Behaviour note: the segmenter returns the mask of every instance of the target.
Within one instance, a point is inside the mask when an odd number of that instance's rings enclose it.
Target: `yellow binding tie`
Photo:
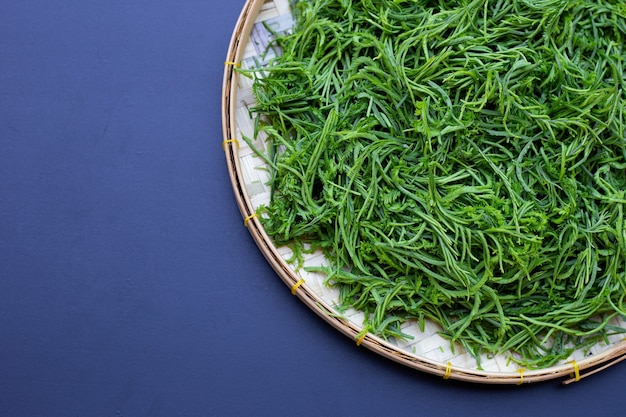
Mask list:
[[[520,379],[517,385],[522,385],[524,382],[524,372],[527,371],[523,368],[522,368],[517,371],[520,375]]]
[[[368,332],[366,331],[368,330],[364,330],[362,334],[359,337],[356,342],[356,345],[359,346],[362,344]]]
[[[306,282],[305,281],[304,279],[303,279],[301,279],[293,285],[291,289],[291,294],[295,296],[299,287]]]
[[[248,225],[249,221],[255,217],[258,217],[258,214],[256,213],[254,213],[244,219],[244,226],[247,227],[248,227]]]
[[[444,380],[448,380],[450,378],[452,371],[452,364],[451,362],[447,362],[447,364],[444,376],[443,377]]]
[[[575,360],[574,360],[570,362],[572,364],[574,372],[573,376],[574,380],[574,382],[579,382],[581,379],[579,366]]]
[[[227,139],[229,140],[224,140],[222,143],[222,147],[224,151],[226,146],[226,145],[230,143],[234,143],[236,146],[238,150],[240,146],[239,143],[240,142],[236,139]]]

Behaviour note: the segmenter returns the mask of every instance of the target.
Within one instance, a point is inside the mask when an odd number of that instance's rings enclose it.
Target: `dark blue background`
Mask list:
[[[184,416],[438,416],[491,415],[610,416],[625,415],[624,363],[566,388],[557,381],[523,386],[492,387],[459,383],[416,372],[355,346],[300,303],[269,267],[245,229],[233,196],[221,144],[221,83],[228,43],[244,1],[175,0],[112,0],[18,1],[0,0],[0,417]]]

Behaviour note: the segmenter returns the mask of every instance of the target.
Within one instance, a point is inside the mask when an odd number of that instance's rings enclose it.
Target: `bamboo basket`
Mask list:
[[[254,127],[248,109],[254,101],[251,80],[239,76],[234,67],[248,68],[257,65],[270,40],[270,32],[265,29],[266,25],[278,32],[289,29],[292,23],[288,0],[248,0],[244,6],[233,33],[226,58],[223,85],[222,111],[223,147],[236,200],[243,217],[243,223],[269,263],[289,289],[309,308],[337,330],[355,341],[356,345],[367,348],[387,358],[414,369],[447,379],[486,384],[521,384],[559,379],[565,384],[578,381],[626,359],[626,340],[621,336],[609,337],[609,343],[595,346],[586,352],[576,351],[567,360],[546,369],[528,370],[519,367],[505,355],[481,358],[483,369],[477,369],[476,360],[459,346],[451,349],[449,342],[440,336],[435,323],[427,323],[425,330],[421,332],[415,323],[406,323],[402,330],[415,338],[410,341],[388,341],[363,330],[363,314],[357,311],[350,311],[339,314],[335,307],[338,301],[338,291],[323,285],[323,276],[294,269],[286,260],[292,255],[288,249],[276,247],[264,230],[254,211],[261,204],[269,202],[270,195],[264,163],[242,139],[243,135],[252,137]],[[321,253],[306,257],[305,264],[320,265],[325,261]],[[258,137],[254,146],[264,149],[264,138]],[[626,326],[623,318],[613,324]]]

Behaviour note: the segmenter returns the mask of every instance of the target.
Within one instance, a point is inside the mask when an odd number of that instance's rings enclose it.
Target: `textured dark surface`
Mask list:
[[[294,297],[267,264],[244,227],[234,199],[223,154],[220,107],[223,66],[231,33],[244,2],[140,0],[97,2],[92,0],[53,2],[26,0],[18,2],[0,1],[0,417],[175,416],[405,416],[529,416],[622,416],[626,402],[621,384],[626,365],[620,364],[577,384],[562,387],[558,381],[522,386],[493,387],[452,382],[410,370],[360,348],[323,322]]]

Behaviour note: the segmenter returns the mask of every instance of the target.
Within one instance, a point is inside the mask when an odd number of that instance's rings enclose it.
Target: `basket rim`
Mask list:
[[[226,57],[222,88],[222,122],[223,140],[222,144],[226,157],[228,171],[237,203],[246,227],[267,261],[287,287],[309,308],[334,328],[363,346],[386,358],[417,370],[447,379],[484,384],[523,384],[563,378],[562,384],[576,382],[626,359],[626,338],[602,352],[578,361],[574,361],[546,368],[529,370],[521,369],[517,372],[498,372],[469,369],[439,362],[400,349],[382,338],[370,333],[363,334],[364,329],[332,313],[335,309],[314,293],[282,258],[266,233],[256,215],[242,179],[242,170],[238,156],[239,144],[235,138],[236,124],[237,80],[239,76],[235,68],[241,60],[254,23],[263,5],[274,0],[247,0],[235,25]]]

